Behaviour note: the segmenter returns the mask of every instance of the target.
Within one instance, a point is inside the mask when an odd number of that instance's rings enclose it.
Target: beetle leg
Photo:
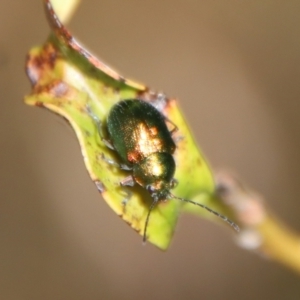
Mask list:
[[[111,143],[111,142],[107,140],[100,135],[100,136],[102,140],[106,146],[108,148],[112,150],[116,150],[115,149]]]
[[[93,120],[96,124],[99,135],[101,139],[108,149],[115,150],[112,144],[109,140],[105,139],[102,128],[102,123],[101,119],[96,116],[92,111],[89,105],[87,103],[86,108],[86,110],[89,115]]]
[[[128,171],[132,171],[132,167],[128,166],[125,164],[120,164],[119,166],[121,170]]]
[[[174,126],[170,131],[169,131],[171,135],[177,131],[178,131],[178,126],[177,128],[176,124],[173,123],[170,119],[165,116],[164,117],[165,121],[169,123]]]
[[[122,199],[122,202],[121,202],[124,207],[126,206],[132,196],[132,192],[127,189],[125,191],[124,189],[125,197],[126,198]]]
[[[126,177],[120,182],[121,187],[122,186],[123,187],[128,186],[132,186],[130,187],[134,186],[135,182],[132,176],[131,175]],[[126,197],[122,200],[122,205],[125,206],[126,206],[126,205],[130,199],[132,195],[132,192],[127,189],[123,191],[126,193]]]
[[[131,175],[126,177],[120,182],[121,187],[122,186],[132,186],[130,187],[134,186],[135,182],[132,176]]]
[[[122,170],[127,171],[132,171],[132,168],[124,164],[119,164],[112,159],[111,159],[107,157],[102,153],[101,154],[101,159],[108,163],[109,164]]]
[[[104,161],[110,165],[114,166],[115,167],[120,168],[120,165],[112,159],[111,159],[107,157],[102,153],[101,152],[101,157]]]
[[[170,124],[174,126],[169,132],[171,135],[171,136],[178,131],[178,128],[171,120],[164,116],[165,121],[170,123]],[[173,137],[174,142],[177,143],[184,139],[184,137],[180,135],[178,136],[174,137],[176,138]]]
[[[174,126],[169,132],[171,135],[171,136],[178,131],[178,128],[171,120],[164,116],[165,121],[169,123]],[[182,136],[176,136],[175,138],[173,137],[174,142],[177,143],[184,139],[184,137]]]

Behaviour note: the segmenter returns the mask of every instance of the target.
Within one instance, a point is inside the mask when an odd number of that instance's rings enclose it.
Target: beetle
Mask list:
[[[140,99],[128,99],[120,101],[113,106],[109,112],[106,122],[106,126],[108,134],[108,139],[104,137],[102,130],[102,124],[100,120],[88,110],[93,119],[97,122],[99,134],[105,145],[116,152],[122,163],[118,164],[113,161],[109,160],[109,163],[118,165],[121,169],[131,171],[130,175],[119,183],[123,186],[133,186],[137,184],[148,191],[153,201],[149,209],[145,222],[143,237],[144,243],[147,238],[147,228],[151,212],[158,202],[172,199],[176,199],[199,206],[216,215],[233,227],[235,230],[239,231],[239,227],[225,216],[200,203],[172,195],[171,190],[176,186],[177,182],[174,176],[176,168],[174,157],[174,153],[176,149],[176,145],[171,135],[177,130],[177,126],[170,121],[151,104]],[[175,126],[172,130],[168,129],[166,122],[167,120]]]

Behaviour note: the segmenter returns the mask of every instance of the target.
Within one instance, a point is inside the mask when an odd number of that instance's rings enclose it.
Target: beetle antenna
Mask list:
[[[185,202],[193,204],[201,207],[213,214],[217,216],[227,223],[232,227],[233,227],[238,233],[240,229],[239,226],[225,216],[219,213],[204,205],[197,202],[192,201],[184,198],[178,197],[170,193],[170,196],[175,199]]]
[[[143,238],[143,243],[145,243],[147,239],[147,229],[148,225],[151,212],[155,206],[158,201],[157,200],[153,200],[153,201],[150,206],[146,219],[145,224]]]

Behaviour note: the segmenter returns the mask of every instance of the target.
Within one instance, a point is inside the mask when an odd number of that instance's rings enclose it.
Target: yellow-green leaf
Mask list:
[[[104,120],[112,106],[119,101],[130,98],[136,98],[154,102],[160,111],[177,126],[178,130],[174,136],[177,147],[175,152],[176,168],[175,177],[179,183],[172,193],[177,196],[193,199],[199,195],[209,201],[214,190],[214,184],[211,172],[203,156],[197,147],[175,100],[150,90],[146,86],[124,78],[86,51],[74,38],[60,22],[54,12],[49,1],[45,1],[46,12],[53,32],[44,45],[31,49],[28,55],[26,67],[28,76],[32,84],[32,93],[25,98],[26,104],[44,107],[64,117],[71,124],[78,138],[86,167],[91,177],[102,196],[112,209],[137,231],[142,235],[144,231],[145,219],[152,200],[145,190],[139,187],[125,188],[120,186],[120,181],[129,174],[107,163],[107,158],[119,161],[116,153],[106,147],[100,137],[96,124],[87,109],[89,108],[99,119]],[[167,248],[171,240],[179,213],[182,207],[188,210],[198,211],[199,208],[176,200],[171,200],[164,202],[160,202],[151,214],[148,230],[148,241],[163,249]],[[126,205],[122,204],[128,195],[128,190],[132,194]]]

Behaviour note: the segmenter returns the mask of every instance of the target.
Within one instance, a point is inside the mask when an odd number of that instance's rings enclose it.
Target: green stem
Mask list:
[[[267,215],[264,221],[258,226],[256,230],[260,233],[263,238],[263,242],[259,250],[271,258],[276,261],[281,263],[287,267],[292,269],[300,274],[300,236],[292,232],[279,221],[271,215]]]
[[[260,196],[246,188],[235,178],[227,174],[220,174],[217,179],[218,193],[218,197],[222,207],[223,205],[231,210],[233,219],[240,226],[241,230],[238,236],[238,244],[246,249],[251,250],[277,262],[280,263],[293,270],[300,273],[300,236],[289,229],[271,213]]]

